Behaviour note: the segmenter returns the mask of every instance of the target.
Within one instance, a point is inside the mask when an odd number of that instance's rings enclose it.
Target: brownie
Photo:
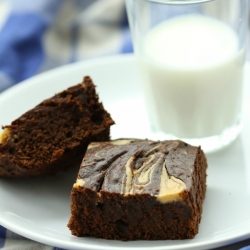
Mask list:
[[[44,175],[51,175],[60,170],[65,170],[75,165],[79,166],[86,151],[88,144],[92,141],[109,141],[110,127],[114,122],[99,100],[95,87],[90,77],[85,77],[82,82],[63,91],[44,101],[12,122],[11,125],[3,126],[3,130],[0,136],[0,176],[11,177],[22,177]]]
[[[140,239],[149,240],[180,239],[191,239],[197,234],[202,212],[202,205],[205,197],[206,187],[206,176],[207,162],[204,154],[200,147],[195,147],[179,140],[169,141],[158,141],[123,139],[115,141],[90,143],[82,163],[79,172],[71,193],[71,215],[68,226],[72,234],[78,236],[93,236],[98,238],[122,240],[123,241]]]

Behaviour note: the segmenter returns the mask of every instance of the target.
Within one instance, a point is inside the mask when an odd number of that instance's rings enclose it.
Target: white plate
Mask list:
[[[104,249],[108,250],[115,249],[159,249],[207,249],[232,243],[250,237],[250,216],[249,212],[250,204],[250,118],[245,115],[245,126],[242,134],[231,146],[215,154],[208,155],[209,168],[208,173],[207,193],[204,205],[203,217],[198,235],[192,240],[173,241],[169,240],[161,241],[138,241],[126,242],[98,239],[87,237],[79,238],[72,236],[66,225],[70,216],[70,192],[78,170],[74,168],[67,173],[61,173],[53,178],[11,179],[0,179],[0,224],[9,229],[28,238],[50,245],[64,248],[77,249]],[[111,131],[112,138],[125,137],[149,138],[150,134],[141,93],[134,59],[132,55],[118,56],[78,63],[63,67],[44,73],[11,88],[0,95],[0,125],[5,125],[44,99],[50,97],[55,93],[79,82],[84,75],[89,75],[93,78],[102,101],[116,122]],[[250,101],[250,86],[246,86],[244,107],[246,111]]]

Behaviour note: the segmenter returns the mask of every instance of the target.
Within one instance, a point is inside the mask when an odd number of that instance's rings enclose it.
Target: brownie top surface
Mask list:
[[[179,140],[171,141],[155,141],[127,139],[121,139],[113,141],[98,143],[91,143],[80,168],[77,180],[74,186],[75,188],[82,187],[88,188],[94,191],[102,193],[102,192],[119,193],[124,195],[147,194],[157,197],[160,201],[165,202],[172,200],[177,200],[181,197],[178,195],[185,190],[189,190],[192,185],[192,176],[197,153],[199,148],[191,146]]]

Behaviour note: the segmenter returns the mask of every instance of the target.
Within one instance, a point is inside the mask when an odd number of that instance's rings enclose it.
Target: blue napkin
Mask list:
[[[0,32],[0,92],[15,84],[43,71],[76,61],[113,54],[131,52],[132,48],[130,36],[124,4],[123,0],[104,0],[100,1],[94,0],[73,0],[69,1],[61,0],[10,0],[6,1],[9,6],[9,11],[8,16]]]

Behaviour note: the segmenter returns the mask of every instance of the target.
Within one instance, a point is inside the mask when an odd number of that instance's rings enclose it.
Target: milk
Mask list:
[[[244,51],[239,49],[239,43],[238,38],[234,30],[220,21],[211,18],[198,15],[188,15],[173,18],[158,25],[149,32],[146,37],[143,48],[145,56],[140,56],[138,61],[143,75],[143,83],[145,90],[148,111],[151,122],[155,130],[174,135],[180,138],[204,138],[220,134],[224,130],[233,126],[238,121],[241,107],[244,55]]]

